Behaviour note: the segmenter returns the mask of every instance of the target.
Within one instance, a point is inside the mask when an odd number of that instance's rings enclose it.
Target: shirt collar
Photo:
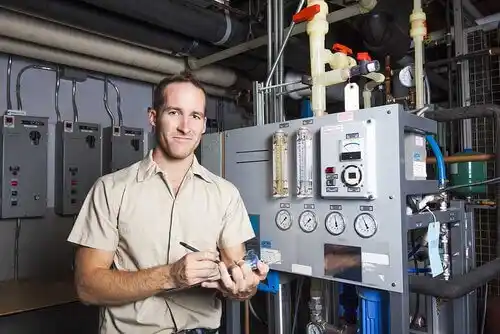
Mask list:
[[[144,181],[157,174],[163,172],[153,159],[153,150],[150,150],[147,155],[139,164],[137,175],[137,181],[140,182]],[[212,183],[213,181],[205,168],[199,163],[198,159],[194,155],[192,164],[188,172],[192,172],[193,174],[201,178],[207,182]]]

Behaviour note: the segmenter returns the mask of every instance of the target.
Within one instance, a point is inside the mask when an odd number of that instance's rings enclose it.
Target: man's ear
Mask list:
[[[207,122],[207,117],[204,117],[204,121],[202,134],[205,134],[206,130]]]
[[[156,127],[157,112],[153,108],[149,108],[148,111],[148,116],[149,122],[152,127]]]

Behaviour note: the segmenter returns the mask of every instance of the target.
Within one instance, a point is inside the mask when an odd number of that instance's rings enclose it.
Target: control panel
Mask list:
[[[407,113],[398,105],[389,105],[352,112],[346,112],[318,117],[225,131],[223,156],[225,177],[237,187],[253,220],[259,222],[260,256],[273,270],[371,287],[402,293],[404,281],[406,240],[405,213],[400,204],[405,202],[406,181],[427,182],[405,177],[407,166],[403,156],[415,153],[415,135],[436,130],[435,122]],[[419,159],[425,162],[425,152],[419,148]]]
[[[365,121],[323,126],[320,129],[320,167],[322,171],[321,176],[321,195],[326,198],[355,198],[374,199],[376,195],[376,149],[375,120],[369,119]]]
[[[144,129],[140,128],[121,126],[116,126],[114,127],[108,127],[103,129],[103,173],[108,174],[129,166],[143,159],[144,157]]]
[[[6,219],[10,218],[39,217],[44,216],[46,212],[47,200],[48,124],[48,118],[22,115],[3,115],[1,131],[2,151],[2,172],[1,181],[2,185],[1,218]]]
[[[100,124],[66,121],[56,123],[55,158],[55,212],[59,215],[76,215],[79,211],[90,189],[97,179],[101,176],[102,138],[102,132]]]

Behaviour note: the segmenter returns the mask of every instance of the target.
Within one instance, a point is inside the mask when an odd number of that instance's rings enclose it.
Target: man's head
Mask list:
[[[206,126],[205,108],[206,104],[206,95],[200,83],[190,75],[186,74],[182,74],[163,79],[155,88],[154,95],[153,108],[149,112],[149,117],[151,125],[155,127],[157,146],[169,157],[175,159],[184,159],[192,155],[199,144],[203,133],[205,132]]]

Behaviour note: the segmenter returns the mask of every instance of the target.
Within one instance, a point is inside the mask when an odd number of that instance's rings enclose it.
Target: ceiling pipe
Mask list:
[[[98,11],[84,3],[62,0],[50,0],[41,2],[40,0],[1,0],[0,7],[24,14],[103,36],[132,45],[170,55],[186,56],[188,55],[197,58],[206,56],[220,51],[220,47],[202,42],[166,29],[139,22],[111,12]],[[247,72],[253,76],[257,67],[261,65],[263,61],[254,56],[243,55],[227,60],[223,65],[234,68]]]
[[[127,65],[145,69],[151,71],[170,75],[179,73],[187,69],[185,61],[179,58],[129,45],[121,42],[50,22],[5,10],[0,10],[0,35],[43,45],[48,47],[60,49]],[[218,66],[210,66],[192,72],[197,79],[205,83],[223,87],[232,87],[237,81],[237,76],[234,71]]]
[[[21,56],[64,65],[116,76],[139,81],[156,84],[165,77],[165,74],[149,71],[131,66],[122,65],[117,63],[66,51],[51,48],[15,39],[0,36],[0,52]],[[231,90],[211,85],[203,84],[204,88],[209,95],[217,96],[231,99],[235,99],[235,94]]]
[[[82,2],[93,5],[98,8],[116,12],[134,19],[139,19],[146,23],[162,27],[166,29],[178,32],[186,36],[205,41],[212,44],[222,46],[230,46],[244,42],[248,39],[249,26],[246,21],[231,17],[228,12],[218,12],[206,9],[196,6],[187,6],[180,1],[164,0],[149,0],[147,7],[135,0],[79,0]]]

